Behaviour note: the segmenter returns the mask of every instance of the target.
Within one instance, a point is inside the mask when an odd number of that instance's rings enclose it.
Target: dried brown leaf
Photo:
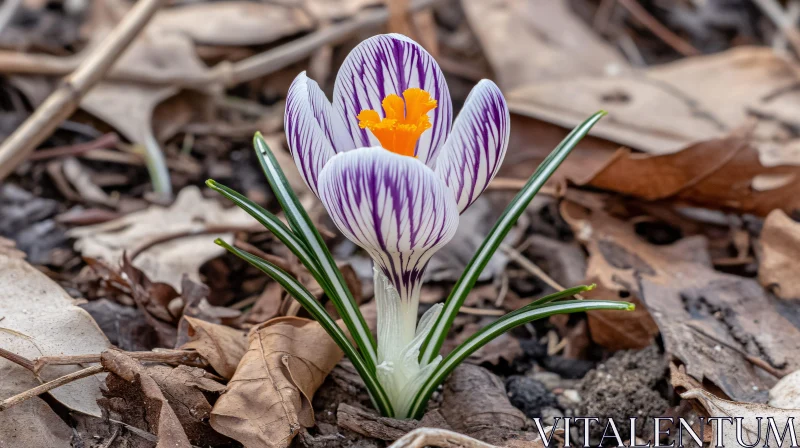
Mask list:
[[[683,399],[696,401],[704,408],[711,417],[741,418],[742,440],[748,446],[758,445],[761,440],[764,446],[790,446],[795,444],[796,440],[792,440],[789,434],[800,434],[800,422],[797,421],[797,417],[800,413],[800,409],[781,409],[762,404],[728,401],[715,396],[703,389],[694,389],[680,394]],[[714,424],[714,439],[711,446],[743,446],[737,440],[737,431],[730,427],[719,432]],[[766,439],[769,429],[769,422],[767,417],[772,417],[779,435],[788,424],[793,426],[793,431],[787,431],[783,444],[777,444],[775,440],[775,429],[771,430],[771,439],[768,444]],[[718,432],[722,434],[722,440],[717,439]]]
[[[155,331],[162,346],[167,347],[175,347],[177,332],[176,326],[178,318],[170,312],[169,304],[179,296],[178,292],[171,286],[165,283],[152,281],[143,271],[133,266],[127,256],[123,256],[120,272],[124,279],[137,308],[142,311],[148,323]]]
[[[796,370],[783,378],[769,391],[769,400],[768,404],[773,407],[785,409],[800,409],[800,370]]]
[[[625,60],[615,49],[596,36],[583,21],[572,13],[567,3],[544,0],[461,0],[462,4],[471,28],[474,30],[502,88],[507,89],[531,83],[535,84],[545,80],[585,74],[600,75],[610,69],[623,70],[628,66]]]
[[[247,323],[259,324],[279,316],[281,308],[283,302],[284,290],[278,282],[269,282],[264,289],[251,309],[247,313],[245,317]]]
[[[654,337],[659,333],[659,329],[647,309],[641,303],[629,281],[622,280],[626,276],[620,276],[620,271],[626,271],[635,265],[649,272],[653,270],[646,263],[617,250],[612,239],[617,236],[604,233],[605,227],[599,229],[593,228],[589,238],[584,240],[590,255],[587,267],[585,283],[598,285],[595,289],[582,294],[587,298],[610,300],[618,299],[633,302],[638,306],[634,311],[622,313],[611,311],[592,311],[587,313],[591,338],[597,343],[612,350],[641,349],[650,345]],[[573,204],[566,202],[562,204],[562,215],[576,233],[583,231],[587,222],[579,217],[580,213]]]
[[[150,27],[167,30],[171,33],[188,36],[195,44],[229,46],[243,46],[267,44],[284,37],[311,30],[313,24],[309,16],[300,8],[287,4],[262,3],[243,1],[234,1],[221,3],[192,3],[163,10],[156,15]],[[263,26],[267,22],[271,26]]]
[[[225,390],[225,386],[207,377],[209,375],[202,369],[181,365],[174,368],[161,365],[148,366],[146,372],[155,380],[177,417],[190,441],[197,445],[206,445],[213,446],[231,442],[228,438],[221,435],[212,429],[208,422],[212,408],[205,394],[216,395],[221,393]]]
[[[761,233],[760,244],[761,253],[759,269],[759,281],[765,287],[770,289],[778,296],[784,299],[800,299],[800,238],[800,224],[792,219],[781,210],[774,210],[767,216]]]
[[[226,392],[217,402],[212,412],[211,425],[217,431],[238,441],[246,447],[286,447],[302,427],[314,426],[314,419],[311,398],[326,376],[341,358],[343,353],[319,324],[310,320],[293,317],[285,317],[272,320],[252,330],[249,339],[249,347],[229,384]]]
[[[746,122],[755,109],[782,110],[780,114],[766,111],[758,116],[790,126],[798,125],[798,93],[790,87],[797,83],[800,73],[796,64],[780,57],[767,47],[739,47],[713,55],[683,59],[676,62],[650,68],[646,71],[614,76],[568,76],[548,82],[531,83],[508,94],[509,106],[512,112],[571,128],[585,119],[587,111],[608,110],[610,119],[600,121],[592,130],[593,135],[652,154],[674,153],[697,142],[721,138]]]
[[[26,262],[18,251],[6,245],[0,248],[0,348],[30,359],[50,355],[73,355],[102,352],[109,347],[110,343],[90,315],[76,305],[77,301],[46,275]],[[68,384],[50,391],[51,395],[70,409],[97,416],[101,414],[95,400],[100,397],[101,375],[95,375]],[[14,368],[1,378],[3,383],[29,384],[31,380],[45,382],[82,369],[88,366],[46,366],[36,378],[29,370]],[[0,368],[9,370],[10,361],[0,358]],[[9,395],[0,398],[6,398],[26,389],[3,390]],[[28,410],[39,408],[39,404],[31,406]]]
[[[173,204],[168,207],[153,205],[148,208],[102,224],[75,228],[68,233],[77,240],[74,247],[85,256],[104,259],[112,263],[118,262],[124,250],[131,251],[158,238],[177,233],[199,231],[211,226],[247,226],[254,222],[242,209],[224,209],[216,199],[205,199],[197,187],[192,186],[182,189]],[[157,244],[145,250],[134,259],[134,266],[140,269],[154,282],[164,282],[179,291],[184,273],[188,275],[193,281],[200,282],[198,268],[208,260],[223,254],[226,250],[212,243],[215,237],[221,237],[232,243],[232,232],[212,235],[186,236]]]
[[[759,372],[747,357],[759,359],[777,370],[783,369],[794,370],[800,367],[800,362],[794,354],[800,349],[800,331],[788,318],[793,314],[775,308],[774,302],[755,280],[721,273],[713,269],[707,249],[707,241],[701,236],[686,237],[670,245],[652,245],[637,235],[631,224],[614,218],[597,209],[579,220],[568,210],[566,215],[577,235],[592,247],[597,246],[592,258],[600,257],[615,269],[599,271],[598,282],[612,289],[625,290],[638,297],[645,305],[660,329],[667,351],[685,365],[687,374],[699,382],[709,381],[731,398],[749,401],[765,401],[771,381]]]
[[[34,397],[1,412],[0,413],[0,447],[52,448],[71,448],[72,430],[50,407],[44,400],[38,397]],[[40,385],[28,370],[16,364],[2,360],[0,364],[0,393],[0,400],[7,398]]]
[[[657,200],[677,200],[708,207],[734,210],[738,212],[765,215],[774,209],[782,209],[788,212],[800,207],[800,166],[784,166],[770,167],[762,165],[752,139],[751,128],[743,128],[726,137],[704,141],[692,145],[679,152],[670,154],[646,156],[622,149],[606,163],[588,176],[576,179],[578,183],[652,201]],[[776,185],[770,190],[760,190],[752,188],[753,181],[764,175],[793,175],[791,182]]]
[[[120,351],[105,351],[101,357],[101,364],[114,375],[107,375],[107,385],[111,396],[101,401],[109,410],[120,413],[124,413],[121,418],[142,429],[152,432],[158,436],[157,448],[187,448],[191,447],[189,440],[177,416],[155,380],[150,375],[142,365]],[[119,397],[113,396],[114,392],[124,389],[126,382],[134,385],[137,392],[125,394]]]
[[[187,324],[190,341],[184,344],[180,349],[195,349],[213,367],[215,371],[225,378],[230,379],[234,376],[237,366],[247,350],[247,337],[244,332],[227,326],[212,323],[185,315],[183,319]]]

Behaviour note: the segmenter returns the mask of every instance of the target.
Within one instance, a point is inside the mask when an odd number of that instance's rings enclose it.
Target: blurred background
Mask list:
[[[470,359],[504,379],[514,406],[529,416],[597,415],[627,420],[629,416],[688,416],[692,408],[674,392],[702,385],[719,396],[742,402],[767,402],[769,388],[786,373],[799,369],[800,329],[800,178],[800,0],[137,0],[4,0],[0,7],[0,252],[15,251],[82,303],[112,343],[129,352],[180,347],[191,338],[187,317],[227,327],[238,335],[274,317],[305,315],[279,285],[211,243],[217,235],[290,271],[325,302],[323,291],[276,238],[203,185],[211,177],[275,212],[279,210],[251,148],[254,132],[263,133],[305,206],[326,237],[359,303],[370,302],[372,287],[371,259],[340,235],[299,176],[286,147],[283,120],[286,93],[293,78],[303,69],[331,96],[339,65],[360,40],[386,31],[407,34],[433,54],[445,74],[457,111],[480,78],[492,78],[501,87],[512,111],[511,142],[501,171],[482,198],[462,216],[458,236],[431,261],[420,310],[442,301],[496,218],[548,153],[576,125],[601,108],[609,112],[545,186],[489,264],[454,325],[446,351],[496,317],[564,286],[598,283],[588,297],[629,300],[639,305],[635,312],[557,316],[502,336]],[[316,435],[337,434],[336,403],[359,392],[341,387],[355,376],[340,365],[321,389]],[[204,417],[190,416],[192,440],[212,444],[208,402]],[[471,420],[454,413],[449,425],[473,436]],[[2,311],[20,295],[0,295],[0,326],[14,320]],[[122,420],[152,432],[134,410]],[[34,337],[74,340],[41,327]],[[475,400],[469,397],[447,402],[444,411]],[[83,428],[74,433],[89,441],[93,432]],[[22,309],[21,322],[40,319]],[[226,367],[229,379],[239,360]],[[490,415],[484,429],[496,425]]]

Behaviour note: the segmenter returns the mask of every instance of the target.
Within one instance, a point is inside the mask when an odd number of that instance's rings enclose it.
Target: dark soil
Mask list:
[[[581,404],[576,411],[579,416],[613,418],[624,441],[630,433],[629,418],[635,416],[640,418],[637,422],[637,435],[645,440],[652,435],[653,418],[662,416],[670,404],[666,398],[667,381],[666,377],[668,366],[665,358],[657,346],[653,345],[643,350],[618,352],[584,377],[580,387]],[[599,441],[602,436],[607,420],[601,418],[601,424],[592,424],[590,432],[592,439]]]

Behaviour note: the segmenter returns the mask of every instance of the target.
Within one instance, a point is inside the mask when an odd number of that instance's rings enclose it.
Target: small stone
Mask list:
[[[558,374],[552,372],[540,371],[528,376],[544,384],[547,389],[552,390],[557,388],[561,386],[562,379]]]
[[[511,404],[521,410],[524,414],[530,418],[542,417],[544,408],[559,408],[558,400],[552,392],[550,392],[544,384],[532,378],[516,375],[508,378],[506,382],[506,388]]]
[[[561,410],[551,407],[544,407],[541,412],[541,421],[543,425],[550,426],[556,426],[556,418],[564,419],[564,414]],[[563,421],[559,420],[559,425],[563,425]]]
[[[574,403],[578,403],[582,400],[578,391],[573,389],[566,389],[562,394],[565,398]]]

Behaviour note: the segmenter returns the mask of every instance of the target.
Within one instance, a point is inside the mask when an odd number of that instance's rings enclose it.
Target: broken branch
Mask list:
[[[106,73],[166,0],[139,0],[109,35],[78,67],[34,112],[14,133],[5,140],[0,148],[0,180],[4,179],[21,163],[26,160],[30,153],[50,135],[62,121],[69,117],[77,108],[82,98]]]
[[[0,412],[5,410],[28,399],[42,394],[56,388],[77,380],[103,372],[106,369],[100,365],[86,368],[58,378],[9,398],[0,402]]]
[[[207,365],[198,352],[190,350],[174,350],[176,351],[154,352],[123,352],[128,356],[140,362],[157,362],[169,364],[179,364],[197,367],[204,367]],[[69,365],[101,362],[101,358],[102,354],[89,354],[81,355],[46,356],[35,359],[31,364],[31,369],[35,374],[43,368],[48,365]]]

